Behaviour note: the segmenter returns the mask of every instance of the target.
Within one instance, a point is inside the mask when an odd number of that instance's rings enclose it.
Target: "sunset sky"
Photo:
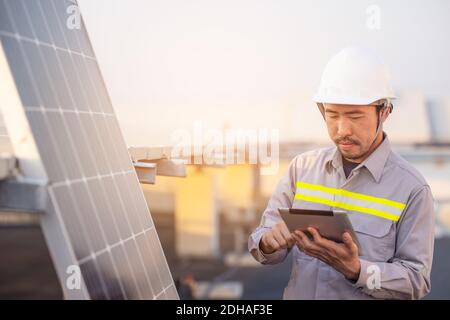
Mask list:
[[[326,138],[325,126],[310,100],[325,64],[334,53],[347,45],[358,44],[369,46],[379,51],[391,68],[396,89],[400,96],[402,92],[422,93],[428,98],[439,99],[450,96],[450,46],[448,38],[450,2],[445,0],[425,1],[338,1],[254,0],[241,1],[181,0],[78,0],[128,144],[133,145],[149,145],[168,144],[173,131],[180,128],[192,129],[195,120],[202,121],[205,127],[222,129],[228,127],[251,128],[278,128],[284,140]],[[375,9],[379,15],[379,29],[369,28],[368,23],[373,16],[370,5],[376,5]]]

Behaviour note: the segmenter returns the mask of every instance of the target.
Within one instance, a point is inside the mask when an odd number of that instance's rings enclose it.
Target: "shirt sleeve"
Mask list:
[[[263,212],[260,224],[251,234],[248,240],[248,247],[249,251],[257,261],[263,264],[275,264],[283,262],[290,250],[287,249],[279,250],[271,254],[266,254],[261,251],[259,247],[259,244],[264,233],[270,230],[272,226],[283,220],[282,219],[277,209],[282,207],[291,209],[295,192],[296,172],[297,163],[299,157],[297,156],[291,161],[287,171],[280,180],[268,203],[267,207]]]
[[[354,285],[359,288],[365,293],[375,298],[386,299],[419,299],[425,296],[431,290],[430,276],[432,264],[434,244],[434,200],[429,186],[427,185],[413,193],[403,215],[399,221],[397,227],[396,246],[394,257],[386,263],[372,262],[360,258],[361,268],[359,278]]]

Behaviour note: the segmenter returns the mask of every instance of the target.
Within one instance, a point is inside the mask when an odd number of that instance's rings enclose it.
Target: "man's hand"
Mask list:
[[[290,248],[296,244],[296,240],[288,229],[285,223],[283,221],[271,227],[271,230],[264,233],[262,237],[259,245],[261,250],[266,254],[270,254],[276,251],[284,249]]]
[[[345,276],[348,280],[357,281],[360,271],[360,263],[358,255],[358,248],[348,232],[343,233],[343,243],[339,243],[323,238],[316,229],[311,227],[307,230],[313,237],[314,240],[310,240],[306,234],[299,230],[296,230],[293,234],[298,246],[301,251],[310,256],[317,258],[326,263]]]

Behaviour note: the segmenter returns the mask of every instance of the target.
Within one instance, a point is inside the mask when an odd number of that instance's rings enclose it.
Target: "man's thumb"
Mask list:
[[[343,235],[343,241],[344,243],[351,252],[355,252],[357,251],[357,247],[353,240],[351,236],[348,232],[345,232]]]

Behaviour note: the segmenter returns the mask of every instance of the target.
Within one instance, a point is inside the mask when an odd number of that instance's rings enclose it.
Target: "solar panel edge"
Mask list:
[[[48,178],[41,160],[37,146],[34,138],[15,83],[10,69],[7,60],[2,41],[0,41],[0,82],[5,90],[0,91],[0,110],[9,135],[10,141],[14,154],[18,159],[22,175],[18,178],[24,182],[35,183],[44,185],[48,183]],[[56,213],[53,207],[49,204],[48,211],[40,216],[41,224],[44,231],[44,236],[49,247],[49,252],[52,257],[57,275],[61,284],[65,283],[67,279],[67,267],[78,263],[72,250],[60,250],[62,247],[71,248],[67,235],[63,224],[55,224],[55,219]],[[89,298],[89,294],[86,290],[83,277],[80,278],[81,285],[80,290],[74,290],[68,291],[66,287],[62,286],[64,296],[70,299],[84,299]],[[58,243],[68,243],[64,246],[51,245]],[[51,232],[47,231],[51,228]]]
[[[80,266],[76,258],[64,225],[62,222],[62,218],[56,205],[53,203],[48,205],[48,211],[40,217],[41,226],[43,230],[44,237],[49,248],[49,251],[57,273],[65,299],[74,300],[86,300],[91,298],[83,275],[80,271]],[[50,188],[48,191],[50,197],[52,197],[52,192]],[[55,245],[60,244],[67,241],[67,245]]]

